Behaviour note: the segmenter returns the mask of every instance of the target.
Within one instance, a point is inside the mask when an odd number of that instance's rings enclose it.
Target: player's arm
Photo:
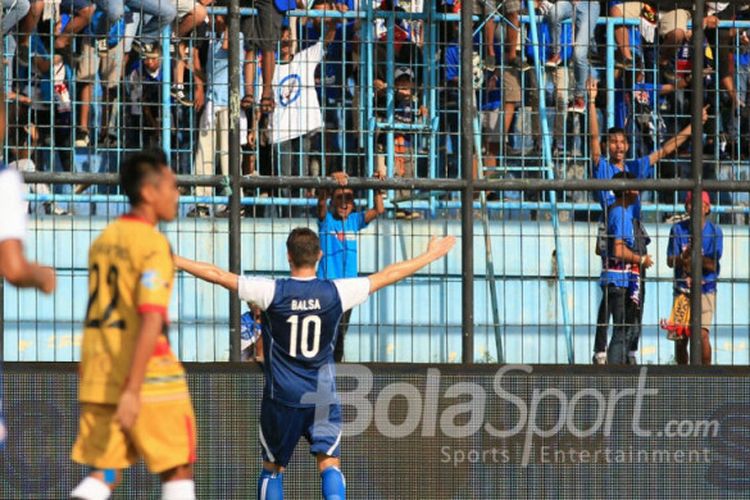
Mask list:
[[[163,330],[164,314],[159,311],[147,311],[140,314],[140,327],[126,385],[120,398],[117,409],[116,418],[124,429],[130,429],[133,425],[140,409],[140,392],[145,376],[147,364],[153,354],[157,341]]]
[[[192,275],[198,278],[211,283],[219,285],[233,292],[237,292],[239,276],[233,273],[225,271],[212,264],[194,261],[179,256],[175,256],[174,261],[177,268],[187,272]]]
[[[589,78],[586,83],[588,92],[589,102],[588,106],[590,142],[591,158],[594,165],[598,164],[601,157],[601,148],[599,124],[597,111],[595,102],[598,94],[598,83],[594,78]]]
[[[659,161],[664,158],[669,156],[679,149],[692,135],[692,125],[689,125],[669,140],[658,150],[649,155],[649,160],[651,165],[655,165]],[[704,123],[708,120],[708,106],[703,108],[702,119]]]
[[[55,274],[52,268],[42,266],[28,261],[24,254],[23,242],[26,232],[26,213],[23,198],[24,189],[20,175],[16,172],[6,172],[0,184],[0,213],[2,217],[0,224],[0,275],[19,288],[34,287],[45,293],[51,293],[55,287]],[[0,105],[0,120],[4,119],[4,108]],[[5,125],[0,121],[0,126]]]
[[[52,268],[29,262],[25,257],[23,253],[23,246],[20,240],[6,240],[0,242],[0,277],[4,277],[9,282],[13,285],[20,288],[36,288],[43,292],[48,294],[54,292],[56,279],[54,270]]]
[[[456,241],[455,237],[451,236],[439,238],[432,238],[426,251],[420,255],[412,259],[392,264],[380,271],[369,276],[370,284],[370,294],[412,275],[424,267],[446,255],[453,247]]]

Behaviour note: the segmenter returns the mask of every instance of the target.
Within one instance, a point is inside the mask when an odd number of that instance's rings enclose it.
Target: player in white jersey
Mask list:
[[[17,171],[7,168],[4,162],[0,161],[0,278],[4,278],[13,285],[24,288],[36,288],[47,294],[52,293],[55,287],[55,274],[52,268],[29,262],[25,257],[23,250],[26,228],[26,206],[24,200],[24,194],[23,183],[20,175]],[[6,103],[4,94],[0,94],[0,149],[4,148],[5,131],[6,127],[5,110]],[[0,378],[0,444],[4,441],[6,436],[2,408],[2,382]]]

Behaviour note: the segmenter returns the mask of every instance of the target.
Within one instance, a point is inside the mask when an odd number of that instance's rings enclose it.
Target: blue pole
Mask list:
[[[439,125],[437,86],[437,71],[438,61],[436,61],[437,25],[434,19],[436,12],[436,2],[429,2],[429,39],[427,45],[427,54],[429,62],[427,66],[427,78],[429,93],[427,97],[427,106],[429,111],[428,118],[428,122],[430,129],[429,135],[428,174],[430,178],[437,178],[437,160],[439,148],[439,144],[437,133]],[[436,206],[434,197],[430,197],[430,213],[433,218],[435,216]]]
[[[614,65],[616,44],[614,38],[615,23],[616,19],[608,18],[606,24],[606,81],[607,103],[607,112],[606,121],[608,129],[615,126],[615,70]]]
[[[171,129],[172,125],[171,120],[171,59],[169,56],[170,52],[171,34],[171,27],[167,26],[163,29],[161,38],[162,58],[162,110],[162,147],[168,158],[171,156]]]
[[[543,164],[547,165],[547,174],[550,179],[555,178],[554,167],[552,160],[551,145],[545,99],[545,76],[542,68],[538,29],[536,18],[534,0],[527,0],[532,44],[535,56],[535,69],[537,78],[540,120],[541,126]],[[562,314],[564,332],[566,339],[568,359],[569,365],[575,362],[571,327],[569,323],[567,288],[565,282],[566,278],[564,270],[564,256],[560,238],[559,220],[557,210],[556,192],[552,189],[549,193],[551,206],[551,214],[557,259],[557,273],[559,296]]]

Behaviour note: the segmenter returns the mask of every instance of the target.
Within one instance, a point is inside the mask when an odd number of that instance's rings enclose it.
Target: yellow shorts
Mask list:
[[[136,463],[139,457],[143,458],[150,472],[157,474],[182,465],[194,463],[196,459],[196,431],[195,418],[189,394],[186,393],[173,400],[160,402],[142,402],[140,411],[134,426],[129,432],[124,431],[115,420],[116,405],[82,403],[78,436],[71,453],[71,459],[75,462],[99,469],[125,469]]]

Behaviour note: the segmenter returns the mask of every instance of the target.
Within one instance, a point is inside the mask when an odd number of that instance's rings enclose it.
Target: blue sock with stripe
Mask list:
[[[283,500],[283,474],[271,472],[263,468],[258,481],[258,500]]]
[[[345,479],[342,472],[335,465],[327,468],[321,473],[322,485],[322,492],[325,500],[345,500],[346,496],[346,486]]]

